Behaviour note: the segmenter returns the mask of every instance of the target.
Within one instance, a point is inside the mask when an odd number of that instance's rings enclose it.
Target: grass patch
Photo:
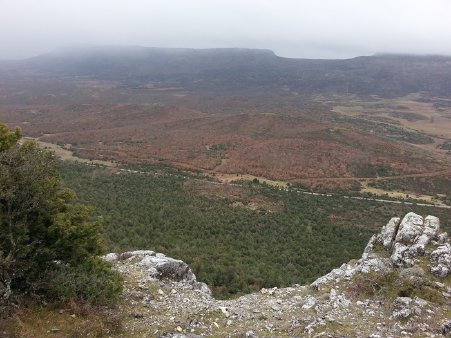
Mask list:
[[[15,311],[13,315],[7,319],[0,320],[0,335],[3,330],[5,337],[84,337],[88,336],[95,337],[104,337],[116,335],[123,333],[123,314],[116,309],[101,307],[97,307],[82,303],[69,302],[56,305],[55,304],[43,305],[34,303],[30,303]]]
[[[347,287],[347,293],[353,297],[379,297],[391,299],[395,299],[397,297],[417,297],[436,304],[443,304],[444,301],[440,291],[438,290],[436,285],[425,279],[421,278],[412,279],[401,276],[398,272],[392,271],[394,272],[385,273],[371,272],[367,274],[359,274],[353,277],[353,278]]]

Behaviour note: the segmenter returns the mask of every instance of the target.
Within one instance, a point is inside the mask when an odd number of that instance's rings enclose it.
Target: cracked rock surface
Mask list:
[[[451,335],[451,248],[447,234],[440,231],[440,220],[433,216],[423,217],[413,213],[409,213],[402,218],[393,218],[375,235],[371,238],[360,259],[345,264],[318,279],[310,285],[263,289],[256,293],[229,300],[217,300],[212,297],[207,285],[198,281],[186,263],[151,251],[143,250],[103,256],[124,276],[125,284],[121,304],[126,317],[124,336],[149,337],[198,337],[203,336],[228,337],[436,337]]]

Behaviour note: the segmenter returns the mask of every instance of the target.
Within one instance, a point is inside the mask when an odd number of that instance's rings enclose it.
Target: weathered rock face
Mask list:
[[[431,254],[431,272],[436,275],[440,277],[444,278],[450,274],[451,274],[451,247],[449,243],[441,245],[435,250]]]
[[[415,266],[421,262],[426,265],[431,273],[441,278],[447,277],[451,272],[451,247],[448,242],[448,235],[444,232],[440,233],[440,222],[438,218],[433,216],[428,216],[425,218],[412,212],[406,215],[402,220],[399,218],[393,218],[384,226],[379,234],[373,236],[368,243],[360,260],[354,263],[343,264],[340,268],[336,269],[312,283],[312,287],[318,289],[324,284],[345,279],[349,280],[353,276],[358,273],[381,272],[387,272],[396,269],[405,269]]]
[[[138,251],[125,252],[120,254],[114,253],[110,253],[103,257],[107,261],[113,263],[116,269],[121,272],[126,273],[130,268],[137,267],[145,270],[148,278],[162,280],[167,280],[177,282],[182,282],[191,285],[193,289],[210,295],[211,291],[205,283],[197,282],[196,277],[189,267],[185,262],[168,257],[161,253],[156,253],[150,250],[136,250]]]
[[[214,300],[206,284],[197,282],[195,276],[186,263],[151,251],[134,251],[121,254],[109,254],[103,257],[123,274],[126,281],[123,294],[124,308],[128,309],[131,320],[127,322],[126,331],[132,336],[183,337],[213,336],[230,337],[288,336],[299,337],[435,337],[451,334],[451,322],[448,317],[451,306],[451,283],[448,277],[451,273],[451,247],[446,233],[440,231],[439,219],[432,216],[422,217],[410,212],[403,218],[393,218],[382,228],[381,232],[370,239],[360,259],[345,264],[318,279],[309,286],[296,285],[286,288],[272,288],[231,300]],[[422,294],[398,292],[388,296],[354,294],[351,290],[355,282],[361,280],[369,283],[378,276],[393,276],[397,280],[406,281],[413,289],[418,285],[428,292]],[[438,302],[434,301],[430,295],[440,298]],[[369,287],[379,287],[378,281]]]

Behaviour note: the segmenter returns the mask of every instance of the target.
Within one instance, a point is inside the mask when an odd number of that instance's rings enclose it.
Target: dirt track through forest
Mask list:
[[[65,161],[71,161],[81,163],[93,167],[114,168],[120,172],[135,174],[155,174],[154,172],[134,170],[131,169],[119,168],[117,163],[101,160],[91,160],[80,158],[74,155],[72,151],[63,148],[58,145],[41,141],[34,139],[44,148],[49,149],[55,152],[56,156]],[[341,197],[345,199],[350,199],[383,203],[399,204],[404,205],[414,205],[439,208],[447,209],[451,209],[451,206],[443,204],[426,203],[395,200],[389,200],[380,198],[376,198],[356,196],[341,195],[330,193],[321,193],[313,192],[290,188],[282,187],[278,185],[273,185],[280,190],[288,190],[295,191],[300,194],[325,197]],[[451,169],[434,172],[394,176],[371,178],[326,178],[308,179],[311,180],[388,180],[404,178],[419,177],[430,177],[451,174]],[[198,181],[209,184],[222,185],[226,185],[242,187],[244,184],[208,180],[208,179],[191,178],[187,175],[166,174],[168,175]],[[271,180],[265,180],[269,182]]]

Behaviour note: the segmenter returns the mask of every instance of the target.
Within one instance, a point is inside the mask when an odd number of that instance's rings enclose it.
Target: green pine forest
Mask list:
[[[230,298],[265,287],[284,286],[307,283],[350,260],[359,258],[369,238],[393,216],[401,216],[411,210],[423,215],[432,214],[440,217],[444,228],[450,231],[451,211],[443,209],[407,206],[345,199],[338,197],[305,196],[294,192],[281,191],[265,185],[250,183],[240,186],[240,205],[236,205],[237,197],[202,193],[202,189],[192,189],[192,186],[205,184],[188,177],[182,178],[175,175],[163,175],[120,173],[112,169],[61,162],[62,183],[76,192],[80,202],[94,206],[98,215],[103,217],[103,229],[109,251],[118,252],[137,249],[150,249],[183,260],[189,264],[199,280],[205,282],[212,288],[214,296],[220,298]],[[252,200],[261,200],[280,206],[275,210],[269,210],[264,205],[254,210],[243,207]]]

